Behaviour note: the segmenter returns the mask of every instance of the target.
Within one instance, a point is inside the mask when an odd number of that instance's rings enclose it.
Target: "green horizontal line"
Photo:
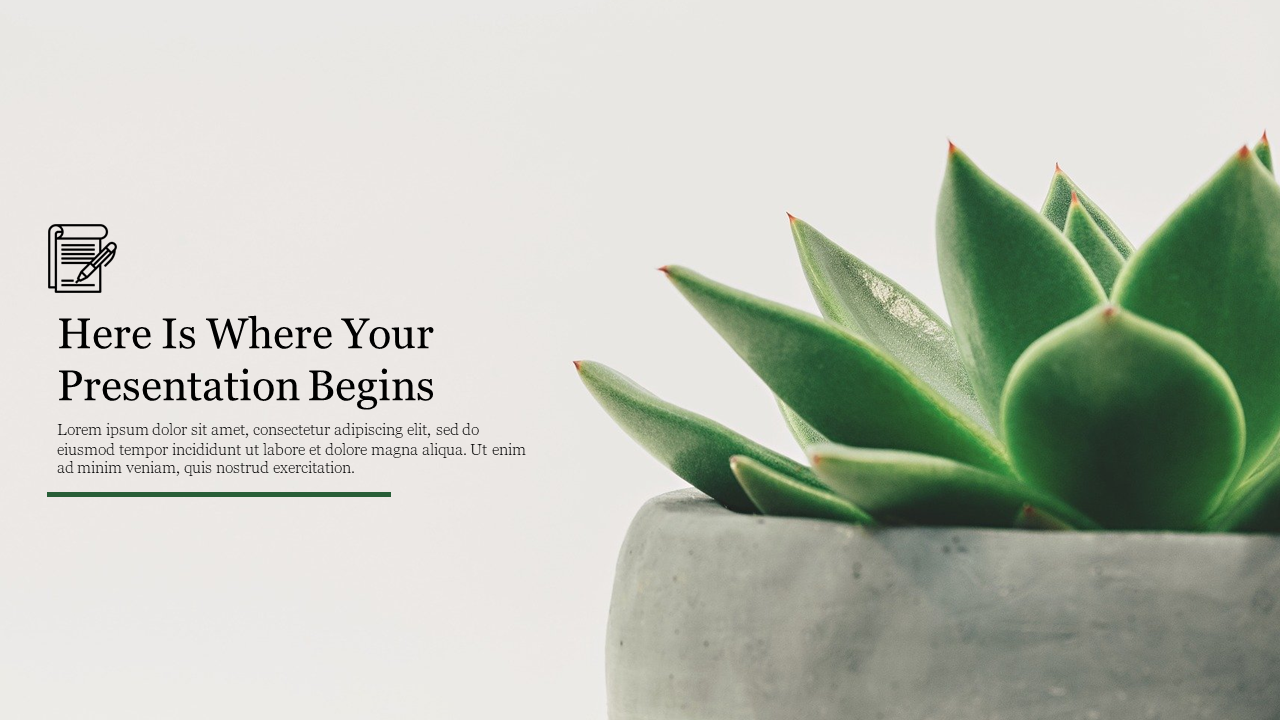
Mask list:
[[[203,491],[185,492],[54,492],[47,492],[47,497],[236,497],[391,497],[391,492],[279,492],[275,491],[257,492],[207,492]]]

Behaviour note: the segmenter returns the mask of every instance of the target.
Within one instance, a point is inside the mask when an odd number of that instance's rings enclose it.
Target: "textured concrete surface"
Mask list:
[[[1171,534],[1066,533],[908,528],[869,530],[820,521],[732,515],[696,491],[680,491],[652,499],[635,518],[620,555],[608,628],[606,673],[612,720],[819,720],[1175,719],[1280,720],[1280,537]]]

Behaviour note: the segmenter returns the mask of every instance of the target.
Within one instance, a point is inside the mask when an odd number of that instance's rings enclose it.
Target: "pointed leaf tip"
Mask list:
[[[670,275],[669,265],[665,265],[658,268],[658,272],[659,271],[666,275]]]
[[[948,154],[954,154],[958,149],[954,143],[954,142],[948,139]]]
[[[1077,529],[1068,523],[1050,513],[1043,511],[1034,505],[1027,503],[1022,507],[1014,524],[1017,528],[1027,530],[1043,530],[1065,531]]]
[[[1275,260],[1280,252],[1280,188],[1259,152],[1260,161],[1231,155],[1219,171],[1170,216],[1125,266],[1112,294],[1117,304],[1132,313],[1189,336],[1225,369],[1245,411],[1247,448],[1241,469],[1244,474],[1257,467],[1280,434],[1280,377],[1272,371],[1280,361],[1280,345],[1259,340],[1280,333],[1280,317],[1272,310],[1280,300],[1280,269]]]
[[[598,363],[582,361],[580,377],[592,395],[621,428],[659,461],[679,476],[726,507],[737,512],[753,513],[759,510],[734,476],[728,459],[736,455],[744,456],[800,485],[823,487],[812,472],[799,463],[754,442],[705,417],[663,401],[621,374]]]
[[[1049,191],[1041,208],[1041,214],[1047,218],[1060,230],[1065,230],[1066,222],[1072,206],[1071,195],[1074,191],[1081,204],[1119,255],[1121,260],[1128,258],[1133,252],[1132,246],[1115,224],[1065,172],[1060,165],[1056,164]],[[1096,273],[1101,269],[1094,265],[1094,260],[1102,258],[1109,254],[1099,249],[1101,255],[1087,252],[1076,243],[1080,238],[1072,239]],[[1093,245],[1092,238],[1085,238],[1089,245]]]
[[[937,250],[943,289],[961,355],[986,415],[995,424],[998,419],[1000,397],[1009,369],[1026,348],[1043,334],[1105,300],[1105,291],[1080,252],[1059,232],[1059,226],[1037,213],[979,169],[968,156],[953,157],[945,174],[936,217]],[[1054,187],[1059,188],[1063,223],[1069,213],[1070,188],[1064,175],[1055,177]]]
[[[788,211],[786,214],[788,218],[789,222],[794,224],[799,219],[790,213]]]
[[[1111,306],[1091,310],[1055,329],[1027,349],[1011,373],[1003,398],[1003,434],[1019,477],[1031,487],[1062,500],[1111,529],[1187,530],[1198,526],[1216,505],[1240,464],[1245,438],[1243,412],[1229,378],[1214,359],[1185,335],[1142,318],[1130,309],[1107,316]]]
[[[1247,145],[1242,145],[1240,149],[1236,152],[1239,159],[1247,159],[1251,156],[1251,151]]]
[[[1274,166],[1270,144],[1266,131],[1264,130],[1261,138],[1254,147],[1253,151],[1265,168],[1274,175]]]
[[[1077,192],[1072,189],[1070,201],[1072,205],[1079,205],[1080,203]]]
[[[581,366],[583,361],[578,360],[574,360],[573,362],[575,369],[576,370],[580,372],[581,370]]]

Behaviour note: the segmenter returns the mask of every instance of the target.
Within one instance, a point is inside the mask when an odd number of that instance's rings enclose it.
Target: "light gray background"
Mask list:
[[[800,215],[941,308],[932,245],[934,207],[948,135],[1008,187],[1038,206],[1056,160],[1138,241],[1242,143],[1280,121],[1276,3],[882,3],[863,9],[840,3],[585,2],[307,5],[224,3],[202,9],[159,4],[5,3],[0,9],[0,235],[4,240],[3,418],[0,423],[0,716],[28,718],[601,718],[603,631],[616,549],[630,516],[646,497],[681,485],[612,426],[579,385],[569,361],[583,356],[611,364],[663,395],[791,451],[766,391],[652,268],[678,262],[772,298],[810,307],[783,213]],[[232,478],[64,480],[53,475],[56,422],[302,421],[475,422],[488,440],[512,439],[532,449],[524,461],[381,461],[353,480],[271,480],[270,489],[390,489],[392,500],[46,500],[47,489],[252,489]],[[436,379],[436,401],[360,412],[348,405],[57,403],[59,367],[110,378],[252,370],[255,375],[303,377],[310,366],[365,378],[381,369]],[[145,351],[58,352],[58,317],[72,314],[123,326],[254,314],[271,324],[337,324],[344,315],[437,328],[426,353]],[[101,296],[58,296],[45,288],[45,228],[52,222],[104,222],[121,249]]]

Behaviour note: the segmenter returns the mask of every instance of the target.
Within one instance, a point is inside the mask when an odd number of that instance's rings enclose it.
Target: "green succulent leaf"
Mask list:
[[[1106,527],[1118,529],[1191,529],[1197,527],[1217,505],[1240,464],[1244,440],[1243,414],[1229,378],[1215,360],[1186,336],[1110,305],[1089,311],[1045,336],[1029,348],[1011,373],[1003,405],[1003,433],[1019,476],[1031,485],[1059,497]]]
[[[1239,479],[1241,485],[1246,484],[1254,479],[1263,473],[1268,473],[1272,471],[1273,467],[1280,466],[1280,441],[1277,441],[1259,464],[1253,469],[1251,473]]]
[[[1280,533],[1280,462],[1269,466],[1250,483],[1228,497],[1208,524],[1208,530],[1222,532],[1247,532]]]
[[[1116,250],[1100,227],[1078,199],[1073,198],[1069,210],[1063,234],[1079,251],[1089,265],[1104,290],[1109,292],[1125,260]]]
[[[1248,434],[1243,471],[1251,470],[1272,446],[1280,430],[1280,332],[1280,200],[1280,187],[1248,148],[1243,148],[1212,178],[1186,201],[1152,236],[1122,270],[1113,293],[1116,303],[1160,324],[1186,334],[1217,360],[1230,376],[1244,410]]]
[[[1280,442],[1277,442],[1263,457],[1255,466],[1238,473],[1228,493],[1228,499],[1223,501],[1224,505],[1228,503],[1231,497],[1247,486],[1252,486],[1254,482],[1265,476],[1280,469]]]
[[[1000,398],[1008,372],[1023,351],[1046,332],[1104,300],[1105,292],[1082,257],[1054,225],[990,179],[969,158],[953,147],[950,153],[937,213],[938,256],[945,297],[961,352],[985,412],[994,423],[998,420]]]
[[[870,525],[875,523],[872,517],[859,508],[831,492],[802,483],[785,474],[777,472],[750,458],[743,456],[735,456],[729,460],[732,471],[746,493],[758,508],[766,515],[810,518]]]
[[[883,522],[903,524],[1012,527],[1023,505],[1032,504],[1078,528],[1094,528],[1094,523],[1062,502],[1008,476],[998,475],[944,458],[908,452],[854,448],[830,444],[810,447],[812,466],[819,477],[833,490]]]
[[[656,458],[679,476],[729,509],[736,512],[753,513],[758,511],[731,471],[729,460],[735,456],[746,456],[776,471],[816,487],[823,487],[809,469],[740,435],[709,419],[663,401],[621,374],[599,363],[582,361],[575,364],[585,385],[598,402],[622,429]]]
[[[806,448],[810,445],[828,441],[828,439],[811,426],[780,399],[774,397],[789,431],[802,449]]]
[[[1055,171],[1048,194],[1042,206],[1041,213],[1060,229],[1064,229],[1068,217],[1073,193],[1104,233],[1122,260],[1128,259],[1134,252],[1133,246],[1112,220],[1062,171],[1060,167],[1055,167]]]
[[[809,286],[823,316],[882,350],[930,386],[953,405],[984,426],[989,427],[965,370],[959,348],[949,326],[920,300],[889,278],[846,251],[805,222],[791,217],[791,228]]]
[[[1258,143],[1254,146],[1253,151],[1265,168],[1274,174],[1274,170],[1271,147],[1265,131]]]
[[[817,431],[831,440],[860,446],[914,450],[953,458],[997,472],[1010,472],[1002,450],[994,438],[875,347],[848,332],[815,316],[722,285],[686,268],[671,266],[663,269],[682,294],[779,397]]]

